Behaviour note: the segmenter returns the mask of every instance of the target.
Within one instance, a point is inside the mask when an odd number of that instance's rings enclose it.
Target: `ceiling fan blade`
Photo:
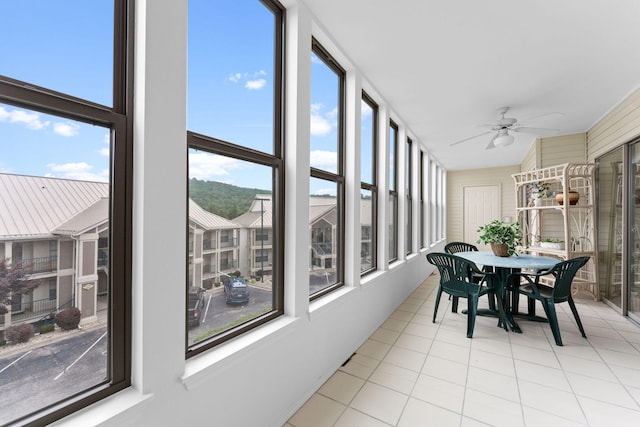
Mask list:
[[[499,136],[499,133],[498,133],[492,137],[489,143],[486,147],[485,149],[492,149],[496,147],[494,142],[497,137]]]
[[[540,128],[530,127],[522,126],[524,127],[519,127],[511,129],[514,132],[519,132],[532,134],[537,135],[541,135],[541,136],[558,134],[561,131],[557,129]]]
[[[487,131],[480,134],[469,137],[455,142],[450,144],[449,146],[453,146],[470,140],[487,134],[491,133],[491,131]]]

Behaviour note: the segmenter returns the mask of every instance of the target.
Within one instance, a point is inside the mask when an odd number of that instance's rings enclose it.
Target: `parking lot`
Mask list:
[[[101,326],[90,330],[76,330],[62,332],[63,337],[47,340],[40,344],[22,346],[3,353],[0,359],[0,426],[19,415],[22,415],[72,395],[107,380],[107,327]]]

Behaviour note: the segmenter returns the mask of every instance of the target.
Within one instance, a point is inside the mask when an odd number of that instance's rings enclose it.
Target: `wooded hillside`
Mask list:
[[[246,188],[213,181],[203,181],[193,178],[189,182],[189,195],[191,199],[204,209],[219,216],[229,219],[235,218],[247,212],[256,194],[271,194],[271,192],[266,190]]]

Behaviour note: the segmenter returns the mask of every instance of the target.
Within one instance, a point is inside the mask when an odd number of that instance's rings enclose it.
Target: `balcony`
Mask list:
[[[226,238],[221,238],[220,247],[223,248],[233,247],[237,246],[237,239],[235,238],[230,238],[224,239]]]
[[[211,239],[204,239],[203,242],[203,250],[208,251],[206,250],[211,250],[216,249],[216,241]]]
[[[26,321],[36,318],[40,318],[57,309],[56,305],[57,301],[56,298],[52,300],[47,298],[45,299],[37,300],[19,303],[11,303],[11,322],[14,323]]]
[[[331,242],[324,242],[322,243],[312,243],[312,247],[315,254],[320,257],[330,255],[332,254],[333,246]]]
[[[108,254],[106,250],[99,250],[97,263],[98,267],[108,267],[109,263],[108,256]]]
[[[220,264],[220,269],[221,271],[225,271],[234,270],[238,268],[238,262],[235,260],[222,260]]]
[[[20,265],[26,274],[33,274],[57,271],[57,256],[52,256],[50,257],[44,257],[27,259],[15,260],[14,263],[16,265]]]
[[[391,426],[453,425],[496,426],[586,426],[635,425],[640,416],[639,389],[640,329],[605,304],[586,299],[575,299],[588,339],[581,338],[567,303],[558,305],[564,347],[556,346],[548,323],[519,320],[523,333],[506,332],[496,326],[495,317],[477,317],[473,339],[466,338],[466,316],[460,312],[467,300],[460,300],[457,314],[451,312],[450,301],[442,298],[436,323],[431,322],[439,275],[433,274],[394,311],[389,317],[286,423],[285,427],[346,425]],[[520,298],[521,311],[527,311],[526,300]]]

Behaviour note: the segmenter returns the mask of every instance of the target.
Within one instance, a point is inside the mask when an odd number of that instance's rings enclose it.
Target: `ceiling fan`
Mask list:
[[[516,118],[504,117],[511,107],[502,107],[496,111],[502,116],[497,122],[489,124],[480,125],[480,127],[489,127],[491,130],[451,143],[450,146],[453,146],[487,134],[495,133],[485,148],[490,149],[497,147],[503,147],[513,144],[515,137],[508,132],[519,132],[537,135],[551,135],[560,132],[556,129],[538,128],[520,125]],[[560,113],[549,113],[533,118],[536,119],[553,115],[563,115]]]

